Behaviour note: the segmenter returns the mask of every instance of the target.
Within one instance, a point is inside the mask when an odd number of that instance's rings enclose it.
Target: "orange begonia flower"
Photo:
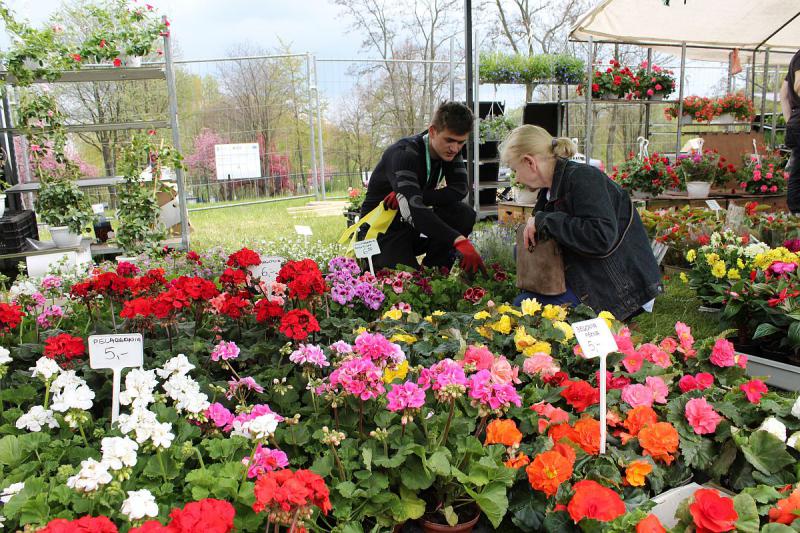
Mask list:
[[[522,438],[522,434],[518,429],[515,422],[510,419],[495,419],[487,425],[485,445],[496,444],[502,444],[508,447],[519,445]]]
[[[573,463],[556,451],[548,451],[537,455],[526,469],[530,483],[533,488],[542,492],[549,497],[553,497],[557,492],[560,485],[571,477],[573,472]]]
[[[645,425],[638,433],[639,442],[643,449],[645,454],[651,456],[656,460],[669,464],[674,460],[673,454],[678,450],[679,442],[679,438],[677,430],[669,422],[657,422],[659,423]]]

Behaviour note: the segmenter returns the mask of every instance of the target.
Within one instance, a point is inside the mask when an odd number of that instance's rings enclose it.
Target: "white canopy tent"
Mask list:
[[[685,0],[673,0],[670,6],[664,6],[661,0],[602,0],[595,8],[581,18],[572,29],[571,38],[577,41],[587,41],[591,37],[595,43],[624,43],[656,48],[680,56],[682,44],[686,44],[686,58],[693,59],[726,62],[731,49],[739,48],[742,63],[753,62],[753,53],[758,51],[754,63],[761,64],[764,60],[763,52],[769,50],[769,64],[787,64],[800,47],[800,0]]]

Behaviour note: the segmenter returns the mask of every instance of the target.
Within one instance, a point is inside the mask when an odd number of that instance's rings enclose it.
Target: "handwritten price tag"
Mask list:
[[[354,251],[357,258],[361,259],[377,255],[381,253],[380,247],[376,239],[368,239],[370,240],[359,241],[354,244]]]
[[[111,369],[113,373],[112,406],[112,423],[116,422],[119,415],[119,399],[121,384],[121,372],[122,368],[139,367],[143,366],[143,336],[139,334],[110,334],[108,335],[93,335],[88,338],[90,365],[91,369]]]
[[[271,283],[275,281],[284,261],[283,257],[275,256],[263,257],[260,265],[248,267],[252,277],[257,278],[264,282]]]
[[[589,359],[607,355],[618,350],[618,347],[608,326],[604,319],[600,318],[593,319],[572,324],[575,336],[582,349],[585,358]]]

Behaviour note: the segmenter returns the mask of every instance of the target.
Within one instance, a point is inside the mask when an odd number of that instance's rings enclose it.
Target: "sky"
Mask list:
[[[291,45],[292,50],[297,53],[312,52],[320,57],[351,58],[359,56],[360,40],[347,34],[349,22],[339,16],[340,8],[328,0],[146,0],[161,13],[167,15],[171,22],[172,31],[181,59],[194,59],[223,57],[237,43],[250,42],[265,48],[279,47],[281,41]],[[62,5],[62,0],[7,0],[7,5],[21,18],[26,18],[36,25],[44,21]],[[9,38],[0,32],[0,46],[7,47]]]

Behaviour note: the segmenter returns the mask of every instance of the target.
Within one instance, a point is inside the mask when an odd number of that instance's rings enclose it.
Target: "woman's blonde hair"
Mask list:
[[[538,126],[530,125],[523,125],[513,129],[499,147],[501,159],[504,164],[509,164],[517,162],[525,155],[538,156],[549,156],[565,158],[569,159],[575,155],[577,150],[571,139],[562,137],[554,138],[544,129]]]

